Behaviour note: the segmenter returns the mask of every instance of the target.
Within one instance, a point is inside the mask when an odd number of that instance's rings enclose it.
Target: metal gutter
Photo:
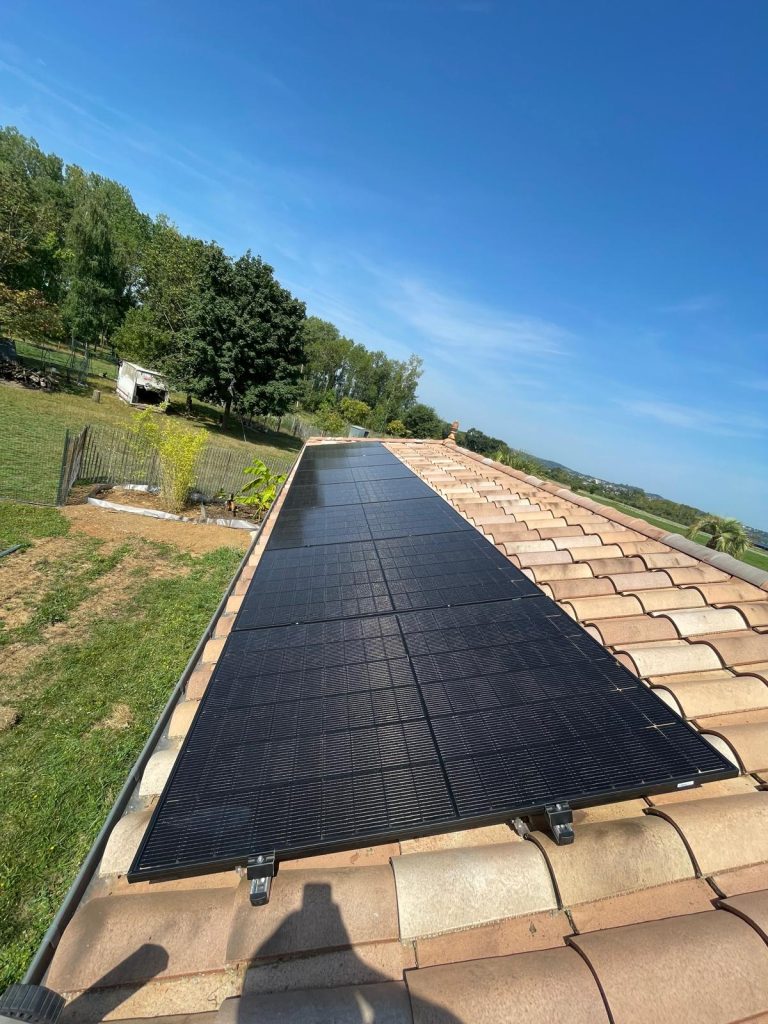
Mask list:
[[[306,441],[288,476],[278,490],[274,500],[263,520],[259,523],[251,542],[210,620],[129,774],[101,829],[84,860],[78,873],[45,935],[23,978],[23,983],[29,985],[41,985],[61,938],[79,903],[100,861],[113,828],[122,815],[165,728],[208,641],[212,637],[217,622],[242,573],[285,486],[292,478],[306,448]]]

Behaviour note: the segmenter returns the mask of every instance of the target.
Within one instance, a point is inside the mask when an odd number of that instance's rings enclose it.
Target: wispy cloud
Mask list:
[[[628,412],[672,427],[723,436],[744,437],[756,437],[768,432],[768,420],[759,416],[742,413],[717,413],[699,408],[651,399],[641,400],[619,400],[619,404]]]
[[[720,298],[717,294],[709,293],[690,297],[675,303],[668,304],[658,307],[658,311],[663,313],[682,314],[695,314],[709,311],[720,305]]]
[[[551,357],[565,353],[571,336],[568,331],[554,323],[538,317],[518,314],[442,293],[416,280],[405,279],[397,282],[388,305],[405,323],[419,332],[425,340],[441,349],[461,350],[467,357],[477,354],[487,358],[513,355],[531,357]]]

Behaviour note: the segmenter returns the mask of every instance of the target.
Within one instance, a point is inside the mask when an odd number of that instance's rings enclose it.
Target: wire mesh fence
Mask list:
[[[26,425],[23,433],[4,438],[0,450],[0,499],[32,504],[59,505],[65,503],[71,488],[76,482],[99,484],[143,484],[157,487],[160,483],[160,465],[156,454],[140,443],[133,431],[99,424],[72,431],[41,421]],[[208,444],[204,449],[197,466],[194,489],[209,500],[220,495],[238,494],[248,479],[243,472],[257,454],[256,450]],[[297,456],[294,451],[283,455],[259,456],[273,473],[288,473]]]
[[[89,429],[79,473],[80,482],[123,485],[142,484],[157,487],[160,483],[160,465],[156,453],[138,442],[132,431],[95,425]],[[244,471],[257,454],[244,449],[208,444],[204,449],[196,468],[194,489],[208,499],[223,494],[238,493],[247,481]],[[272,473],[287,473],[295,461],[296,453],[286,453],[285,456],[259,456]]]
[[[69,432],[61,426],[53,426],[43,418],[26,425],[23,434],[5,436],[0,445],[0,499],[35,504],[54,505],[59,503],[63,464],[69,441]]]

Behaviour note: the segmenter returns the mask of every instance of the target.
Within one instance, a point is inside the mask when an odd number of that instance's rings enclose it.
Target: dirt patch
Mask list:
[[[134,717],[130,707],[126,704],[121,703],[114,706],[110,714],[99,722],[95,724],[93,728],[97,730],[102,729],[108,729],[120,731],[129,728],[133,723]]]
[[[0,705],[0,733],[7,731],[17,724],[19,717],[18,712],[12,707],[4,705]]]
[[[25,625],[33,613],[31,596],[46,589],[46,572],[48,564],[68,558],[76,551],[77,544],[75,539],[66,536],[36,540],[31,547],[6,558],[0,566],[0,622],[9,629]]]
[[[135,538],[171,544],[193,555],[201,555],[221,547],[229,547],[245,551],[250,543],[250,535],[248,531],[212,525],[153,519],[122,512],[115,512],[89,505],[67,506],[61,510],[77,530],[91,536],[106,540],[121,542]]]
[[[99,492],[96,497],[109,501],[141,508],[146,508],[166,512],[171,511],[175,514],[183,515],[189,517],[200,517],[202,513],[201,504],[196,502],[187,502],[181,510],[176,509],[170,510],[166,507],[159,494],[148,491],[142,491],[118,486],[114,486]]]

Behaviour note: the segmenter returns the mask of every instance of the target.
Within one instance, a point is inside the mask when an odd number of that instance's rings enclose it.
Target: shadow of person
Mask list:
[[[169,957],[165,948],[156,944],[144,943],[65,1006],[59,1024],[79,1024],[103,1019],[136,992],[136,985],[131,983],[131,979],[142,978],[145,984],[163,972],[168,965]]]
[[[306,958],[300,961],[306,978],[296,981],[296,960],[291,964],[291,990],[245,995],[239,1002],[238,1024],[276,1024],[296,1020],[308,1024],[404,1024],[411,1021],[411,1002],[406,989],[391,983],[404,980],[404,973],[399,977],[384,974],[359,956],[344,923],[339,905],[333,900],[331,886],[326,883],[308,883],[303,887],[301,908],[285,917],[278,927],[262,942],[252,956],[253,961],[280,961],[280,967],[288,956],[304,953]],[[419,999],[417,1024],[462,1024],[459,1018],[438,1005]],[[283,986],[281,979],[275,977],[276,989]],[[305,992],[311,988],[311,998]]]

